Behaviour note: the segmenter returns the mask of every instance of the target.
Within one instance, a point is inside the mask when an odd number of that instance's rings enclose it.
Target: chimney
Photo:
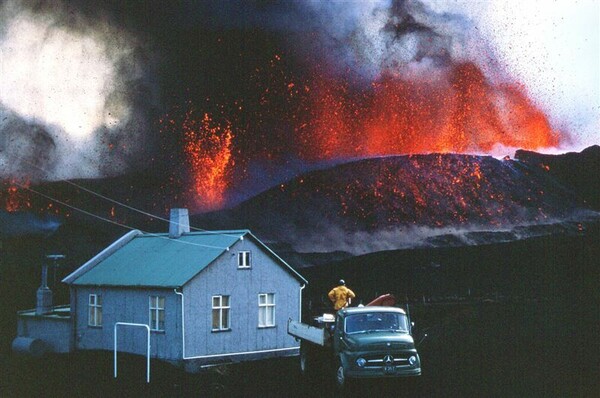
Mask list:
[[[51,313],[53,310],[53,294],[48,285],[48,273],[49,267],[48,262],[50,259],[53,263],[54,274],[58,266],[58,261],[65,258],[65,256],[60,254],[45,255],[47,260],[42,264],[42,275],[41,284],[37,291],[36,315],[42,315]]]
[[[182,234],[190,232],[189,219],[188,209],[182,208],[175,208],[170,210],[170,215],[169,238],[179,238]]]
[[[37,296],[36,315],[40,315],[47,314],[52,312],[52,291],[48,287],[48,266],[45,262],[42,267],[42,278],[41,285],[37,291]]]

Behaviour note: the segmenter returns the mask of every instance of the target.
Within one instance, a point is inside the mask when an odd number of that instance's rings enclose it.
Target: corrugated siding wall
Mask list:
[[[108,350],[113,350],[114,344],[114,324],[118,322],[149,324],[149,296],[156,296],[165,297],[165,332],[151,332],[151,357],[169,360],[177,360],[182,358],[180,316],[180,298],[170,289],[133,289],[89,287],[80,287],[76,289],[76,349],[91,350],[95,349]],[[118,351],[145,355],[147,334],[145,328],[125,326],[119,326],[118,333]],[[102,307],[103,319],[101,327],[88,326],[89,294],[97,294],[102,295]]]
[[[287,334],[287,319],[299,319],[299,294],[300,282],[275,262],[270,256],[248,239],[241,241],[198,275],[184,287],[186,319],[186,357],[298,347],[297,342]],[[92,350],[112,350],[114,343],[114,323],[119,322],[149,324],[149,296],[165,296],[165,332],[151,332],[151,357],[174,361],[182,359],[181,298],[171,289],[135,289],[92,287],[78,287],[73,289],[71,308],[75,315],[75,344],[77,349]],[[144,328],[118,327],[118,351],[146,355],[146,333]],[[231,331],[221,332],[212,332],[212,295],[229,295],[231,299]],[[275,328],[258,328],[258,293],[275,293]],[[103,323],[101,327],[88,326],[89,294],[102,294]],[[250,269],[238,269],[237,252],[248,249],[252,254],[252,265]]]
[[[272,258],[248,238],[235,244],[232,248],[186,285],[184,289],[186,305],[186,356],[190,357],[207,355],[278,349],[298,346],[297,342],[287,334],[287,318],[299,319],[299,281],[275,262]],[[211,299],[213,295],[230,295],[231,331],[212,332],[212,304]],[[258,293],[275,293],[275,328],[258,328]],[[250,250],[252,258],[252,265],[250,269],[238,269],[237,254],[243,250]]]

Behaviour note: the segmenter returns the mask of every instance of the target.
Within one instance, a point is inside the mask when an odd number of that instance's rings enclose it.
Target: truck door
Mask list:
[[[336,316],[336,320],[333,332],[332,340],[333,350],[334,354],[338,353],[341,348],[342,348],[341,344],[341,340],[344,334],[344,318],[341,314],[341,311],[339,311]]]

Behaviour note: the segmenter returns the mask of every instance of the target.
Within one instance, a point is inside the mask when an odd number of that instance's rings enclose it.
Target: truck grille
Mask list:
[[[376,350],[378,349],[385,350],[402,350],[406,349],[413,348],[409,343],[394,342],[392,343],[377,343],[371,344],[367,347],[372,350]]]
[[[395,353],[391,354],[370,355],[365,357],[366,361],[365,368],[380,368],[394,366],[392,367],[397,367],[410,366],[408,359],[412,354],[410,353]]]

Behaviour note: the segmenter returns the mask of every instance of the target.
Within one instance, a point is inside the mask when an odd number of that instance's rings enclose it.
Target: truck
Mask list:
[[[340,310],[335,314],[325,314],[314,318],[312,326],[292,319],[288,320],[288,333],[300,341],[300,370],[303,375],[333,373],[337,388],[343,389],[351,379],[372,378],[393,378],[421,376],[421,363],[412,334],[413,325],[404,309],[398,307],[374,305],[370,304],[362,307],[347,307]]]

